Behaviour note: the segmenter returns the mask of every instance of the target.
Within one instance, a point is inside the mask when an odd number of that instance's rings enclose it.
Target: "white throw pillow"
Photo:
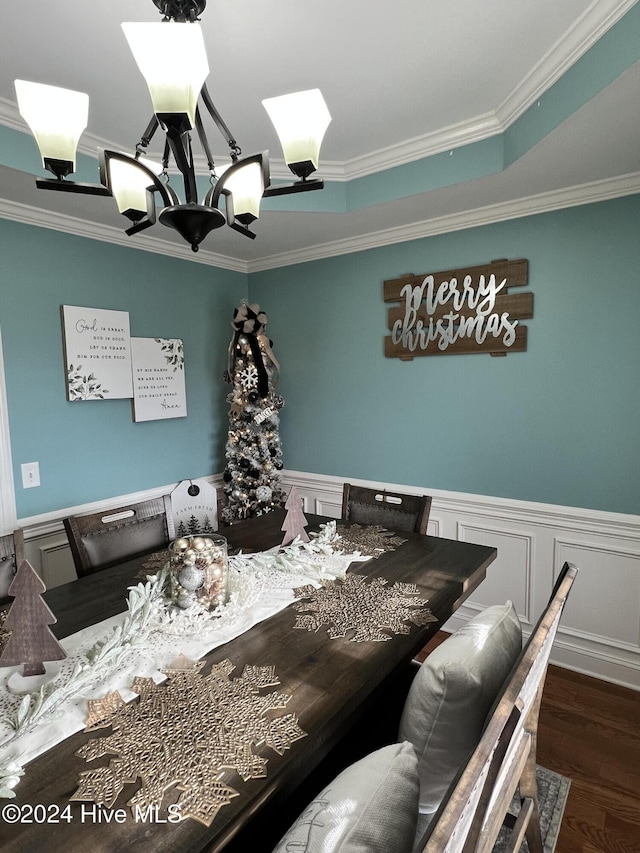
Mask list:
[[[486,717],[521,651],[522,645],[521,627],[513,605],[509,600],[505,605],[492,606],[477,615],[434,650],[425,660],[412,683],[403,711],[399,731],[399,740],[412,742],[418,759],[418,771],[420,779],[420,813],[432,813],[437,809],[451,782],[480,739]]]
[[[385,746],[348,767],[311,802],[280,841],[273,853],[286,853],[291,850],[301,853],[410,853],[416,832],[419,786],[416,755],[410,742]]]

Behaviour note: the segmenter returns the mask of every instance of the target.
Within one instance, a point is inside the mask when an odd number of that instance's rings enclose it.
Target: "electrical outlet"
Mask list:
[[[21,466],[23,489],[31,488],[40,486],[39,462],[33,462],[31,463],[23,463]]]

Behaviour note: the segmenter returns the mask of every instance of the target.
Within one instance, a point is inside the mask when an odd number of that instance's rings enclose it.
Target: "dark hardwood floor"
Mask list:
[[[538,763],[571,779],[571,786],[555,853],[640,853],[640,692],[551,665],[548,670],[540,713],[538,736]],[[440,631],[420,655],[423,660],[427,653],[449,635]]]
[[[640,692],[619,686],[551,665],[547,675],[539,722],[538,763],[570,778],[571,786],[556,853],[640,853]]]

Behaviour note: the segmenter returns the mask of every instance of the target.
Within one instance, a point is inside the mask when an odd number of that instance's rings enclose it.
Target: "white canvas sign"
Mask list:
[[[184,363],[183,342],[179,339],[143,338],[132,337],[131,342],[133,382],[133,402],[134,418],[136,422],[187,416]]]
[[[215,487],[203,478],[181,481],[171,494],[172,512],[175,527],[176,537],[210,533],[218,529],[217,512],[217,495]]]
[[[129,313],[120,311],[72,306],[62,306],[67,392],[67,399],[71,401],[131,398],[133,394],[130,341]]]

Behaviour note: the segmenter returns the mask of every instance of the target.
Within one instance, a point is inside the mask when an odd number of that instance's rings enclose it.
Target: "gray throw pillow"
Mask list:
[[[399,731],[399,741],[411,741],[416,751],[420,781],[420,813],[432,813],[437,809],[451,782],[480,739],[486,717],[521,651],[522,645],[521,626],[512,604],[509,600],[505,605],[492,606],[481,612],[434,650],[425,660],[412,683],[403,711]]]
[[[414,839],[418,815],[418,792],[417,759],[410,743],[400,743],[387,746],[369,755],[347,768],[310,803],[278,844],[273,853],[287,853],[294,850],[298,853],[410,853]]]

